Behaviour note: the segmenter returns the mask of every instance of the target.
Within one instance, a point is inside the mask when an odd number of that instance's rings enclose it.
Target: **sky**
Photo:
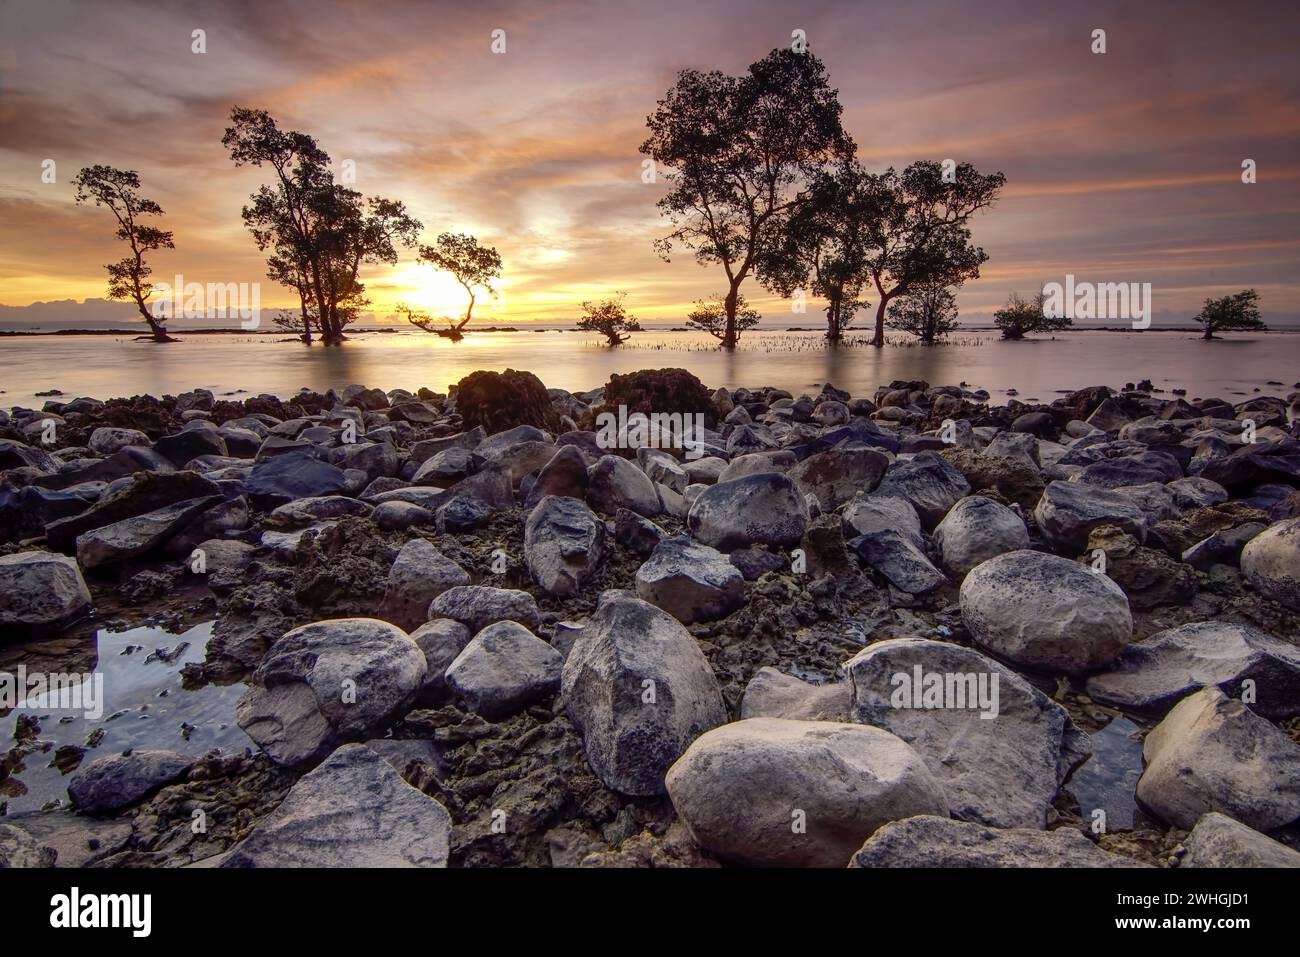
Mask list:
[[[694,300],[726,290],[722,270],[682,256],[663,263],[651,243],[669,230],[655,206],[667,185],[641,181],[645,119],[682,69],[717,69],[736,75],[802,29],[839,92],[844,122],[868,169],[950,158],[1008,177],[1002,199],[973,222],[974,239],[991,258],[958,299],[964,321],[984,324],[1012,290],[1028,293],[1071,274],[1081,281],[1151,283],[1156,323],[1187,323],[1204,298],[1254,286],[1269,324],[1300,324],[1300,4],[1117,2],[1061,5],[1036,2],[699,2],[305,2],[301,0],[149,3],[0,0],[0,324],[84,326],[89,319],[130,318],[131,308],[105,302],[105,265],[123,255],[107,210],[73,204],[72,177],[85,165],[103,163],[140,172],[144,193],[160,202],[177,248],[154,255],[155,279],[261,283],[262,308],[294,302],[292,293],[265,280],[263,259],[241,222],[239,210],[266,174],[234,167],[220,142],[233,105],[268,109],[284,127],[309,132],[340,166],[352,159],[361,192],[401,200],[424,225],[424,243],[443,231],[470,232],[499,250],[505,263],[499,298],[477,304],[476,317],[516,325],[572,321],[581,302],[625,289],[630,311],[648,320],[682,321]],[[362,273],[379,319],[403,301],[441,315],[462,311],[466,296],[454,282],[405,251],[399,264]],[[743,290],[771,323],[813,325],[817,304],[801,317],[750,280]],[[1241,182],[1245,158],[1256,161],[1257,182]],[[492,53],[492,31],[505,30],[505,53]],[[1096,29],[1105,29],[1106,53],[1091,52]],[[193,52],[194,30],[203,30],[207,52]],[[53,160],[54,182],[41,181],[44,161]]]

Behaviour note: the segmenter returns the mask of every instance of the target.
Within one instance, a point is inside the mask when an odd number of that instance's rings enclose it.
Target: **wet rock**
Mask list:
[[[194,758],[169,750],[135,750],[129,752],[101,757],[81,766],[68,781],[68,792],[74,805],[84,813],[93,814],[111,812],[131,805],[141,800],[159,788],[182,778],[194,763]]]
[[[1133,500],[1120,492],[1080,483],[1053,481],[1046,488],[1034,511],[1035,522],[1052,549],[1076,555],[1085,548],[1089,534],[1100,525],[1114,525],[1133,535],[1140,542],[1145,541],[1147,525],[1145,514]]]
[[[852,700],[852,687],[848,681],[830,681],[819,685],[785,674],[770,666],[764,666],[757,671],[746,686],[741,702],[740,718],[766,717],[796,720],[842,722],[848,721]]]
[[[588,469],[588,502],[595,508],[608,514],[615,514],[619,508],[626,508],[643,516],[652,517],[659,514],[661,510],[659,496],[652,481],[644,472],[629,460],[613,455],[605,455]]]
[[[1108,832],[1132,830],[1135,826],[1136,800],[1136,787],[1143,770],[1142,730],[1122,715],[1111,720],[1103,730],[1090,736],[1092,754],[1069,778],[1066,789],[1079,805],[1081,817],[1090,823],[1098,822],[1097,811],[1104,813],[1104,825]]]
[[[250,501],[259,508],[268,509],[302,498],[338,495],[345,490],[347,484],[342,469],[301,452],[293,452],[280,455],[257,463],[244,484]]]
[[[1023,520],[1006,506],[982,496],[969,496],[957,502],[935,529],[934,540],[941,553],[944,565],[959,579],[978,564],[1005,552],[1028,548],[1030,543],[1028,533]]]
[[[1221,813],[1209,812],[1200,818],[1184,843],[1186,851],[1180,862],[1180,868],[1300,868],[1300,853]]]
[[[679,622],[661,610],[626,593],[612,592],[604,594],[596,612],[574,643],[563,665],[562,692],[565,709],[582,737],[589,764],[603,783],[623,794],[646,796],[664,793],[664,773],[701,733],[726,721],[726,713],[713,671],[693,638]]]
[[[387,588],[377,613],[378,617],[394,624],[405,631],[410,632],[427,622],[430,603],[448,589],[469,584],[471,576],[455,562],[445,556],[427,540],[417,538],[404,543],[389,572]]]
[[[508,716],[535,702],[551,697],[559,690],[563,656],[520,624],[512,621],[503,621],[483,628],[465,647],[446,670],[445,679],[449,690],[467,705],[469,710],[490,720],[497,720]]]
[[[253,684],[238,704],[236,715],[239,726],[280,765],[313,764],[343,741],[374,736],[410,706],[422,684],[427,665],[423,654],[406,633],[390,623],[368,618],[344,618],[318,622],[293,629],[273,644],[253,675]]]
[[[918,814],[947,814],[944,791],[916,752],[897,737],[881,729],[848,723],[752,718],[715,728],[697,739],[667,773],[667,787],[674,806],[698,844],[727,861],[754,866],[844,867],[864,840],[885,823]]]
[[[1254,682],[1250,708],[1269,718],[1284,718],[1300,713],[1300,649],[1251,626],[1221,621],[1202,621],[1166,629],[1126,647],[1110,669],[1087,680],[1087,693],[1094,700],[1121,708],[1152,711],[1165,711],[1183,698],[1205,687],[1214,687],[1231,697],[1241,697],[1243,681]]]
[[[1300,747],[1281,731],[1237,700],[1228,698],[1216,688],[1206,688],[1183,699],[1147,736],[1143,748],[1147,766],[1137,787],[1138,799],[1162,820],[1179,828],[1190,829],[1205,812],[1220,811],[1257,830],[1268,831],[1300,818]]]
[[[550,595],[571,596],[578,593],[597,574],[606,552],[606,527],[580,499],[548,495],[538,503],[526,519],[524,542],[525,560],[533,580]]]
[[[296,783],[279,806],[256,825],[251,834],[231,851],[221,867],[325,868],[447,867],[452,821],[444,806],[410,785],[383,758],[362,744],[344,745]]]
[[[725,481],[708,488],[696,498],[687,516],[687,525],[691,535],[705,544],[724,551],[760,544],[777,547],[791,547],[798,543],[807,525],[808,511],[803,495],[788,476],[776,473],[760,473],[732,481]]]
[[[1133,624],[1128,602],[1121,588],[1108,578],[1068,559],[1028,550],[1002,554],[976,567],[966,576],[959,593],[962,619],[977,643],[1003,659],[1029,669],[1068,674],[1076,674],[1099,668],[1114,660],[1133,636]]]
[[[846,544],[867,565],[879,573],[900,591],[916,595],[926,594],[949,583],[948,579],[929,560],[925,553],[905,536],[891,529],[885,529],[858,536]]]
[[[1300,611],[1300,517],[1277,523],[1253,538],[1246,544],[1241,554],[1241,570],[1247,581],[1264,596],[1295,611]]]
[[[925,527],[930,530],[939,523],[955,503],[971,491],[970,485],[960,471],[935,452],[920,452],[910,461],[896,463],[888,470],[877,489],[877,495],[902,497],[912,504]]]
[[[974,650],[940,641],[906,638],[880,641],[863,650],[845,666],[852,684],[852,720],[888,730],[913,746],[942,784],[953,816],[999,827],[1045,827],[1049,807],[1068,771],[1087,754],[1086,737],[1074,726],[1067,712],[1013,671]]]
[[[0,470],[7,470],[28,467],[47,473],[55,473],[59,467],[59,461],[43,449],[13,440],[0,440]]]
[[[86,532],[185,501],[222,494],[219,485],[193,472],[140,472],[118,486],[109,488],[93,506],[79,514],[51,523],[46,530],[47,541],[54,550],[68,552],[74,548],[77,537]]]
[[[91,608],[91,597],[77,562],[65,556],[43,551],[25,551],[0,557],[0,634],[7,638],[43,637],[55,634],[68,625],[86,615]]]
[[[663,540],[636,573],[636,591],[640,598],[666,611],[685,624],[710,621],[725,617],[745,603],[744,577],[722,553],[710,547],[693,542],[688,536],[683,535]]]
[[[535,599],[528,592],[477,585],[464,585],[450,588],[434,599],[429,608],[428,618],[443,617],[462,622],[475,634],[487,625],[502,621],[516,621],[534,632],[540,627],[540,618]]]
[[[205,575],[209,586],[214,592],[223,593],[232,591],[248,582],[247,570],[252,562],[256,547],[241,541],[222,539],[209,539],[199,543],[195,550],[202,555],[202,572],[195,572]],[[195,553],[185,558],[187,568],[194,572]]]
[[[919,815],[884,825],[854,854],[850,868],[1125,868],[1142,866],[1138,862],[1104,851],[1077,830],[1066,828],[1049,831],[1025,828],[1000,829],[929,815]]]
[[[153,512],[128,518],[84,533],[76,539],[77,560],[84,569],[92,569],[142,556],[160,546],[208,509],[220,503],[223,499],[218,495],[175,503]]]
[[[790,469],[787,474],[805,494],[814,496],[824,512],[833,511],[860,492],[868,493],[877,487],[890,464],[889,458],[883,453],[874,449],[833,449],[810,456]]]

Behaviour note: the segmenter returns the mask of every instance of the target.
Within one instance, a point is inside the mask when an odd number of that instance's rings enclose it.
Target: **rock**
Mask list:
[[[0,441],[0,471],[29,467],[45,473],[55,473],[59,467],[59,461],[43,449],[17,441],[5,439]]]
[[[948,814],[942,787],[916,752],[894,735],[875,727],[835,722],[750,718],[716,728],[700,736],[668,771],[667,788],[674,807],[698,844],[726,861],[753,866],[843,867],[864,840],[885,823],[918,814]]]
[[[813,454],[786,472],[804,494],[815,496],[824,513],[833,511],[860,492],[869,493],[877,487],[890,464],[889,457],[875,449],[837,449]]]
[[[1128,602],[1122,590],[1112,580],[1068,559],[1022,549],[990,559],[969,572],[960,589],[959,598],[963,621],[979,646],[1021,667],[1056,673],[1077,674],[1102,667],[1114,660],[1133,636],[1133,624]]]
[[[559,689],[564,658],[560,653],[515,621],[502,621],[483,628],[460,653],[446,670],[445,678],[448,688],[467,704],[469,710],[491,720],[504,718],[533,703],[553,696]]]
[[[560,431],[558,415],[542,382],[532,373],[508,369],[503,373],[477,370],[459,381],[454,391],[455,409],[460,415],[466,429],[484,428],[489,435],[522,425],[528,425],[554,432]]]
[[[721,482],[706,489],[694,500],[687,517],[687,525],[691,535],[705,544],[724,551],[759,544],[781,548],[794,547],[801,538],[808,523],[808,509],[802,494],[789,476],[771,472],[755,474],[733,481]]]
[[[1133,419],[1123,411],[1123,407],[1116,399],[1108,397],[1102,401],[1085,421],[1090,425],[1105,432],[1117,432],[1122,427],[1131,423]]]
[[[903,536],[919,550],[924,550],[924,538],[919,517],[910,502],[903,498],[873,495],[856,497],[842,512],[842,525],[845,538],[849,539],[879,531],[892,530]]]
[[[1179,864],[1180,868],[1300,868],[1300,853],[1221,813],[1209,812],[1200,818],[1184,843],[1186,851]]]
[[[1040,412],[1026,412],[1015,418],[1011,424],[1011,431],[1018,433],[1028,433],[1045,438],[1049,438],[1057,433],[1053,418],[1050,413],[1038,411]]]
[[[757,671],[746,686],[741,702],[740,718],[766,717],[796,720],[842,722],[848,721],[852,698],[851,683],[844,681],[832,681],[817,685],[783,673],[773,667],[765,666]]]
[[[549,594],[565,597],[577,594],[597,574],[606,552],[606,527],[580,499],[548,495],[539,502],[526,519],[524,541],[525,561],[534,581]]]
[[[608,591],[570,649],[563,668],[562,692],[565,709],[580,733],[591,768],[606,785],[625,795],[648,796],[664,793],[664,773],[701,733],[726,721],[726,712],[714,674],[694,639],[679,622],[660,609],[625,593]]]
[[[370,515],[371,520],[381,529],[387,531],[403,530],[413,527],[430,527],[436,525],[438,515],[426,507],[410,502],[397,500],[383,501],[375,507]]]
[[[1167,486],[1174,496],[1176,506],[1180,509],[1185,510],[1208,507],[1226,502],[1229,498],[1227,490],[1217,483],[1198,476],[1190,476],[1170,482]]]
[[[1145,541],[1147,525],[1145,514],[1137,504],[1123,493],[1081,483],[1053,481],[1046,488],[1034,511],[1035,522],[1052,549],[1075,555],[1085,549],[1090,531],[1101,525],[1114,525],[1131,534],[1140,542]]]
[[[525,501],[525,506],[531,508],[547,496],[563,496],[578,499],[585,499],[588,491],[588,468],[583,453],[575,445],[564,445],[559,447],[541,470],[528,492]]]
[[[471,640],[472,635],[466,626],[451,619],[439,618],[425,623],[411,633],[411,638],[424,654],[428,666],[419,696],[420,702],[435,705],[441,703],[446,689],[445,674],[446,670]]]
[[[362,487],[377,478],[397,476],[402,463],[394,446],[387,442],[359,442],[347,443],[330,449],[327,455],[327,461],[345,471],[357,470],[365,473],[365,480],[361,483]]]
[[[1295,611],[1300,611],[1300,518],[1293,518],[1275,524],[1250,540],[1241,552],[1241,570],[1247,581],[1264,596]]]
[[[404,631],[387,622],[369,618],[347,618],[322,621],[293,629],[273,644],[254,673],[252,685],[237,705],[237,723],[277,764],[299,766],[314,763],[344,741],[373,736],[385,728],[411,704],[422,685],[427,665],[423,653]]]
[[[411,477],[411,483],[419,485],[426,485],[439,488],[446,488],[466,478],[477,471],[485,462],[482,456],[469,449],[453,446],[437,452],[422,463]]]
[[[934,452],[920,452],[907,462],[898,462],[889,468],[877,489],[878,495],[902,497],[912,504],[925,527],[930,530],[939,523],[955,503],[971,491],[969,484],[961,472]]]
[[[1128,599],[1131,609],[1143,611],[1165,605],[1184,604],[1191,601],[1197,590],[1197,577],[1192,566],[1174,561],[1162,552],[1138,545],[1138,540],[1115,526],[1101,525],[1091,531],[1085,551],[1080,560],[1091,564],[1099,549],[1105,556],[1104,574],[1121,587]]]
[[[680,494],[684,492],[690,481],[688,474],[672,455],[661,449],[642,447],[637,450],[638,464],[655,484],[664,486]]]
[[[652,481],[643,471],[630,461],[621,457],[607,454],[601,457],[588,471],[588,500],[593,507],[608,514],[615,514],[619,508],[625,508],[644,516],[651,517],[659,514],[661,510],[659,496]]]
[[[952,447],[942,452],[942,457],[956,468],[966,479],[970,489],[978,491],[991,490],[1026,509],[1032,509],[1041,496],[1045,484],[1038,467],[1019,457],[981,453],[971,449]]]
[[[430,603],[450,588],[470,584],[470,575],[455,562],[445,556],[427,540],[415,538],[403,545],[389,571],[387,589],[377,613],[378,617],[410,633],[428,620]],[[386,503],[392,505],[405,503]]]
[[[206,455],[228,456],[229,452],[225,442],[215,428],[206,423],[209,428],[186,428],[174,434],[160,437],[153,444],[154,451],[162,455],[175,466],[179,468],[194,459]]]
[[[901,591],[917,595],[926,594],[948,584],[948,580],[929,560],[923,551],[905,536],[891,529],[886,529],[858,536],[846,544],[863,562],[882,575],[888,582]]]
[[[1103,459],[1084,467],[1072,480],[1086,484],[1111,489],[1154,482],[1163,484],[1183,477],[1182,468],[1173,456],[1163,452],[1150,451],[1133,455]]]
[[[91,569],[140,557],[158,547],[183,529],[204,512],[223,501],[219,495],[178,502],[155,511],[125,519],[84,533],[76,539],[77,560],[84,569]]]
[[[1136,861],[1104,851],[1077,830],[1065,827],[1050,831],[1026,828],[1000,829],[929,815],[920,815],[883,825],[853,856],[850,868],[1128,868],[1143,866]]]
[[[147,447],[150,443],[148,436],[143,432],[134,429],[110,427],[100,427],[93,430],[87,444],[91,451],[101,456],[109,456],[127,447]]]
[[[1147,766],[1138,784],[1137,798],[1165,823],[1189,830],[1205,812],[1220,811],[1257,830],[1268,831],[1300,818],[1300,747],[1281,731],[1237,700],[1228,698],[1216,688],[1206,688],[1183,699],[1145,738],[1144,751]]]
[[[746,581],[755,581],[768,572],[783,570],[789,566],[788,559],[783,555],[756,548],[747,548],[734,550],[726,558],[741,574]]]
[[[935,529],[934,540],[941,553],[944,565],[959,579],[980,563],[1005,552],[1028,548],[1030,543],[1027,529],[1022,519],[1006,506],[982,496],[969,496],[957,502]]]
[[[774,451],[760,452],[737,456],[728,463],[718,476],[714,484],[733,481],[752,475],[767,472],[786,473],[797,464],[797,459],[793,452],[783,449]]]
[[[0,634],[7,638],[42,637],[55,634],[66,626],[86,615],[91,608],[91,597],[77,563],[68,557],[45,551],[27,551],[0,556]]]
[[[726,460],[715,456],[709,456],[698,459],[685,461],[682,466],[686,473],[690,484],[698,484],[711,485],[717,482],[728,464]]]
[[[37,868],[54,868],[57,855],[55,849],[42,844],[26,831],[12,824],[0,824],[0,869]]]
[[[636,591],[640,598],[666,611],[685,624],[710,621],[725,617],[745,603],[744,577],[723,554],[710,547],[695,543],[687,536],[683,535],[663,540],[636,573]]]
[[[1277,483],[1293,486],[1300,485],[1300,443],[1287,441],[1283,442],[1259,442],[1241,446],[1225,456],[1207,462],[1199,472],[1200,476],[1215,482],[1234,494],[1241,494],[1265,484]]]
[[[435,598],[430,606],[428,615],[430,619],[438,617],[451,618],[464,624],[475,634],[488,625],[502,621],[515,621],[535,632],[540,626],[540,615],[534,598],[526,592],[479,585],[464,585],[450,588]]]
[[[343,471],[337,467],[301,452],[290,452],[256,463],[244,484],[251,503],[260,508],[273,508],[300,498],[338,495],[346,489],[346,482]]]
[[[1242,697],[1242,681],[1254,681],[1252,709],[1269,718],[1287,718],[1300,712],[1300,649],[1250,626],[1225,622],[1195,622],[1168,629],[1127,647],[1109,670],[1088,679],[1088,696],[1105,704],[1132,710],[1163,711],[1199,689],[1214,687],[1231,697]]]
[[[640,516],[628,509],[622,508],[615,513],[615,525],[614,538],[616,542],[640,556],[647,557],[652,553],[664,536],[663,530],[656,524]]]
[[[288,528],[302,528],[322,521],[341,518],[347,516],[363,516],[371,514],[372,506],[357,499],[337,495],[299,499],[276,508],[269,515],[277,527]]]
[[[83,813],[94,814],[112,812],[136,803],[161,787],[181,779],[193,764],[195,759],[173,751],[163,750],[135,750],[98,758],[80,767],[69,780],[68,791],[74,805]]]
[[[220,485],[193,472],[183,471],[166,473],[154,472],[139,472],[120,485],[110,486],[94,505],[81,513],[52,523],[46,529],[47,542],[53,550],[68,552],[74,549],[77,537],[86,532],[185,501],[222,494]]]
[[[257,822],[251,834],[231,851],[221,867],[337,868],[447,867],[452,823],[445,807],[407,783],[382,757],[361,743],[340,747],[314,770],[298,780],[275,810]]]
[[[1006,667],[972,649],[934,640],[903,638],[876,642],[857,654],[846,666],[852,689],[852,720],[889,730],[914,748],[943,786],[953,816],[997,827],[1045,827],[1050,806],[1069,770],[1089,753],[1085,735],[1074,725],[1065,709]]]
[[[203,570],[201,574],[206,575],[208,586],[218,593],[226,593],[248,583],[247,569],[252,562],[256,547],[241,541],[222,539],[209,539],[199,543],[195,550],[203,554]],[[193,553],[185,559],[192,571]]]

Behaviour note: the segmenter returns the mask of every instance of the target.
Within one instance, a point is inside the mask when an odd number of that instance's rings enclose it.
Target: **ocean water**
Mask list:
[[[707,334],[658,330],[637,334],[625,345],[610,349],[596,336],[570,331],[477,332],[456,343],[417,331],[365,333],[340,347],[309,346],[274,335],[191,335],[174,344],[141,343],[125,335],[0,337],[0,408],[42,406],[38,393],[58,389],[65,398],[176,394],[199,386],[233,398],[266,392],[286,397],[304,387],[318,390],[358,383],[383,389],[428,387],[440,392],[474,370],[524,369],[536,373],[547,386],[582,392],[603,385],[612,373],[664,367],[687,367],[709,387],[776,386],[798,394],[817,390],[826,381],[857,396],[871,396],[878,386],[894,380],[925,380],[933,385],[965,383],[987,389],[997,401],[1014,388],[1022,399],[1049,401],[1057,393],[1099,383],[1117,387],[1149,377],[1158,389],[1187,388],[1189,396],[1288,395],[1300,380],[1300,332],[1243,333],[1206,343],[1189,332],[1128,332],[1078,331],[1015,342],[1001,341],[995,332],[964,331],[950,344],[924,347],[903,336],[881,350],[858,343],[830,349],[818,332],[749,331],[735,351],[723,351]]]

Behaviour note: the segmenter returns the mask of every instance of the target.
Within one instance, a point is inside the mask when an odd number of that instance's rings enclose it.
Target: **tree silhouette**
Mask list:
[[[636,318],[627,314],[623,303],[628,293],[620,291],[615,296],[598,301],[584,301],[581,305],[584,315],[577,321],[577,328],[583,331],[596,332],[606,336],[608,345],[612,347],[622,344],[628,337],[623,332],[643,331]]]
[[[663,169],[673,189],[657,204],[674,228],[654,245],[666,262],[676,244],[692,251],[700,265],[721,264],[728,282],[720,339],[725,347],[735,346],[739,333],[740,288],[770,247],[780,242],[787,219],[802,200],[803,190],[825,163],[850,157],[855,147],[842,127],[837,92],[828,86],[824,64],[810,53],[777,48],[739,77],[690,70],[680,71],[676,82],[646,121],[651,134],[639,149]]]
[[[909,294],[894,301],[890,306],[887,323],[892,328],[913,334],[926,344],[933,344],[936,340],[944,338],[958,327],[958,312],[954,293],[950,287],[938,282],[927,282],[913,288]]]
[[[995,324],[1002,330],[1002,338],[1009,340],[1021,340],[1028,334],[1064,330],[1072,325],[1072,320],[1064,316],[1049,316],[1044,311],[1045,295],[1040,292],[1031,299],[1022,298],[1018,292],[1012,292],[1005,306],[994,313]]]
[[[454,328],[458,333],[470,322],[475,301],[475,287],[481,287],[491,295],[496,295],[491,282],[501,276],[502,260],[495,248],[480,245],[476,238],[467,234],[441,233],[433,246],[423,245],[419,247],[418,259],[450,273],[466,290],[470,297],[465,316]]]
[[[76,187],[75,201],[79,204],[92,200],[98,206],[105,206],[113,213],[118,223],[116,236],[130,245],[131,254],[118,262],[105,267],[109,275],[108,299],[133,301],[151,331],[151,338],[159,343],[176,341],[166,332],[165,319],[160,321],[146,304],[154,286],[148,281],[153,272],[145,260],[145,254],[163,248],[174,249],[173,233],[139,222],[140,217],[164,215],[159,203],[140,195],[140,179],[135,171],[121,170],[105,165],[96,165],[82,169],[73,180]],[[172,302],[178,302],[181,290],[174,290]]]
[[[1204,331],[1202,338],[1207,341],[1216,338],[1213,333],[1220,330],[1266,330],[1267,326],[1262,320],[1258,306],[1259,296],[1256,290],[1252,288],[1216,299],[1212,298],[1205,299],[1201,311],[1193,318],[1203,325]]]
[[[761,318],[760,314],[748,304],[742,294],[737,293],[729,314],[727,298],[719,295],[696,301],[696,309],[687,315],[687,323],[689,327],[706,332],[726,343],[728,335],[733,346],[744,331],[756,325]]]

